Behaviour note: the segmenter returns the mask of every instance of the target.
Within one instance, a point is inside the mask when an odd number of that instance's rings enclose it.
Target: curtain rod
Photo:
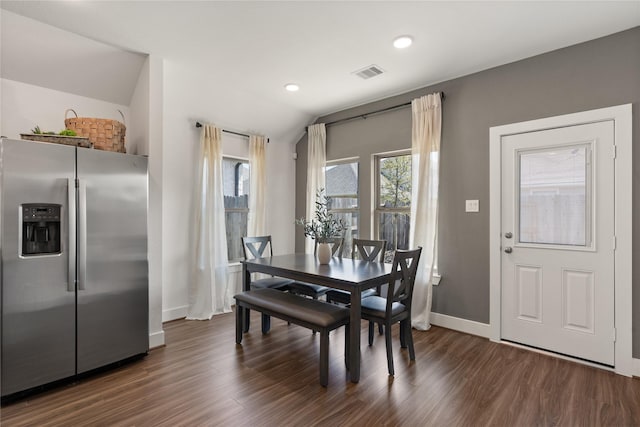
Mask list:
[[[250,135],[233,131],[222,129],[222,133],[223,132],[240,136],[248,138],[250,138]],[[198,128],[199,128],[203,126],[200,122],[196,122],[195,127]],[[271,142],[270,141],[269,137],[268,139],[267,137],[267,143]]]
[[[407,107],[412,105],[412,102],[405,102],[407,103],[400,104],[393,106],[358,115],[336,120],[334,121],[325,123],[325,126],[327,126],[359,118],[366,119],[368,116],[395,110],[401,108]],[[445,96],[444,92],[440,92],[441,100],[443,101],[445,100]],[[308,129],[308,125],[305,129],[305,133]]]

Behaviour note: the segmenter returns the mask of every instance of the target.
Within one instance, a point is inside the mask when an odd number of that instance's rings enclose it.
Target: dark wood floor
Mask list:
[[[3,406],[0,415],[1,426],[307,426],[311,425],[402,426],[526,426],[541,425],[588,426],[595,425],[618,426],[640,425],[640,379],[631,379],[598,369],[491,342],[485,339],[435,327],[426,332],[414,331],[417,360],[409,364],[407,351],[399,348],[396,327],[394,334],[396,373],[394,378],[387,376],[384,340],[378,336],[372,347],[366,347],[366,323],[362,330],[363,347],[361,380],[357,385],[349,382],[343,359],[343,329],[331,334],[329,387],[325,389],[318,385],[319,337],[304,329],[274,319],[270,335],[261,336],[258,317],[252,317],[254,327],[239,347],[234,342],[234,314],[226,314],[209,321],[178,321],[165,324],[167,347],[152,350],[147,357],[128,365]]]

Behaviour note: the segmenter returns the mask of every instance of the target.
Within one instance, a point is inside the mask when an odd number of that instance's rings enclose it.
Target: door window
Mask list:
[[[591,157],[591,144],[581,144],[540,150],[523,150],[517,152],[519,171],[519,232],[519,243],[583,246],[591,246],[591,178],[592,174]]]

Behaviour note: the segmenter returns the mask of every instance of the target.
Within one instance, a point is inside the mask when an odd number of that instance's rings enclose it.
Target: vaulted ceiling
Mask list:
[[[53,28],[44,34],[32,31],[26,26],[2,28],[2,76],[43,86],[127,104],[145,54],[153,54],[184,67],[205,71],[217,82],[216,90],[243,99],[260,99],[260,105],[269,105],[284,126],[291,127],[291,110],[303,113],[307,121],[325,114],[599,37],[640,25],[640,1],[515,2],[336,1],[10,1],[0,2],[2,9],[105,44],[101,52],[90,52],[90,45],[58,43],[67,36]],[[107,70],[104,86],[95,93],[79,84],[69,90],[69,81],[81,82],[91,66],[93,53],[110,56],[116,68]],[[367,80],[357,77],[353,72],[374,64],[385,72]],[[411,47],[399,51],[391,45],[395,36],[409,34],[415,41]],[[35,70],[31,55],[44,55],[54,71]],[[117,89],[107,85],[109,74],[127,82]],[[291,82],[301,85],[298,92],[288,93],[283,86]],[[60,67],[60,58],[68,62],[67,66]]]

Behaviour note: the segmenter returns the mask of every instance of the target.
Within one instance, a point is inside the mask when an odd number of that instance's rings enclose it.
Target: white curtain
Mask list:
[[[438,210],[439,159],[441,139],[441,98],[440,93],[436,93],[412,100],[412,192],[410,238],[410,247],[415,248],[419,246],[423,247],[419,266],[416,275],[412,308],[412,327],[421,330],[426,330],[430,328],[430,315],[432,303],[432,282],[437,236]]]
[[[307,170],[307,187],[306,210],[306,219],[309,220],[315,218],[316,206],[315,204],[317,191],[321,188],[325,188],[325,178],[324,169],[326,162],[326,134],[325,123],[308,126],[308,147]],[[314,253],[315,242],[308,236],[305,241],[305,252],[310,254]]]
[[[196,187],[195,254],[195,274],[189,290],[189,305],[186,319],[199,320],[208,320],[215,314],[230,312],[233,294],[228,279],[227,243],[225,225],[225,217],[222,174],[222,148],[221,129],[204,124],[200,143],[199,176]]]
[[[250,186],[249,205],[249,210],[247,232],[247,236],[261,236],[266,234],[266,200],[265,196],[266,186],[266,141],[264,137],[251,135],[249,141]]]

